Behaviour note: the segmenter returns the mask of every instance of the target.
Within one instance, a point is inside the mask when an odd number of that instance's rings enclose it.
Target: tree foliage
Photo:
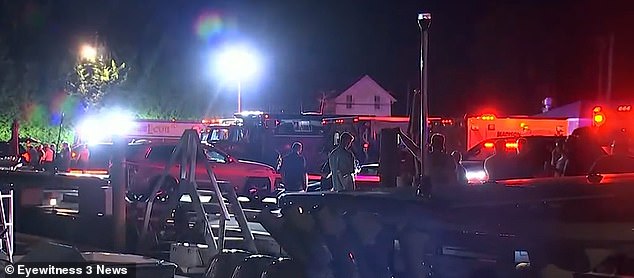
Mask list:
[[[83,60],[76,65],[69,81],[69,86],[67,90],[70,94],[79,96],[86,108],[94,107],[100,104],[103,98],[111,87],[120,84],[125,80],[126,72],[126,63],[117,64],[115,60],[108,60],[102,57],[96,59],[92,60]]]

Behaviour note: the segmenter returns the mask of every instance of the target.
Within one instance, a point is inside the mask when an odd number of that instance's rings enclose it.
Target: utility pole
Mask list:
[[[418,13],[418,24],[421,32],[420,57],[420,86],[421,90],[420,105],[420,132],[421,132],[419,145],[420,167],[420,176],[419,185],[423,192],[419,192],[429,197],[430,189],[426,181],[428,176],[426,164],[429,160],[426,145],[428,141],[429,132],[428,119],[428,71],[429,67],[428,62],[428,50],[429,46],[428,31],[431,24],[431,13]]]
[[[126,193],[127,185],[125,161],[125,151],[127,144],[123,138],[116,137],[113,144],[114,148],[112,155],[112,160],[110,172],[111,174],[111,182],[113,202],[113,232],[114,246],[117,251],[122,252],[126,251],[126,220],[127,218],[125,197]]]

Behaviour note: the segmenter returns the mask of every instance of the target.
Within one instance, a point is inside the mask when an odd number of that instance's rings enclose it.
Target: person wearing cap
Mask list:
[[[306,163],[305,159],[302,155],[303,145],[299,142],[294,142],[291,148],[291,152],[282,158],[278,170],[282,176],[282,180],[286,191],[295,192],[305,190],[307,185],[307,178]]]
[[[329,154],[328,161],[330,166],[333,188],[334,191],[355,191],[355,185],[354,174],[356,169],[355,164],[356,159],[353,153],[350,149],[355,138],[348,132],[345,132],[341,135],[339,145]]]

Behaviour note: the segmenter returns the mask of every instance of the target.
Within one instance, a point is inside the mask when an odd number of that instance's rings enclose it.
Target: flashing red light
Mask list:
[[[484,145],[485,148],[492,148],[494,147],[494,143],[490,142],[486,142]]]
[[[339,119],[335,120],[335,123],[338,124],[343,124],[344,122],[344,120],[342,119]]]
[[[369,142],[368,144],[367,142],[363,144],[363,148],[367,149],[368,147],[369,149]]]
[[[354,117],[353,122],[357,123],[355,122],[359,122],[359,118],[355,118]]]
[[[622,105],[620,106],[619,106],[617,110],[620,112],[630,112],[632,108],[631,105]]]
[[[600,113],[601,114],[596,114],[593,116],[593,120],[594,124],[598,126],[602,125],[605,121],[605,117],[604,115]]]
[[[518,147],[518,143],[514,142],[508,142],[505,144],[506,148],[511,149],[517,149]]]
[[[326,125],[327,123],[327,121],[326,120],[322,120],[322,125]]]

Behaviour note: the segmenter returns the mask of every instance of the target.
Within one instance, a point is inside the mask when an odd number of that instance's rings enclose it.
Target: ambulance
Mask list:
[[[543,118],[524,116],[505,117],[499,118],[492,114],[486,114],[478,116],[466,118],[467,138],[467,149],[470,149],[479,143],[492,138],[509,137],[534,136],[565,136],[569,135],[577,128],[588,124],[583,119],[577,118]]]
[[[113,136],[123,137],[129,142],[142,140],[153,141],[178,141],[186,129],[194,129],[201,133],[207,126],[201,121],[163,120],[156,120],[136,119],[138,120],[120,121],[105,124],[105,120],[86,121],[75,131],[75,140],[73,146],[85,144],[112,143]]]

